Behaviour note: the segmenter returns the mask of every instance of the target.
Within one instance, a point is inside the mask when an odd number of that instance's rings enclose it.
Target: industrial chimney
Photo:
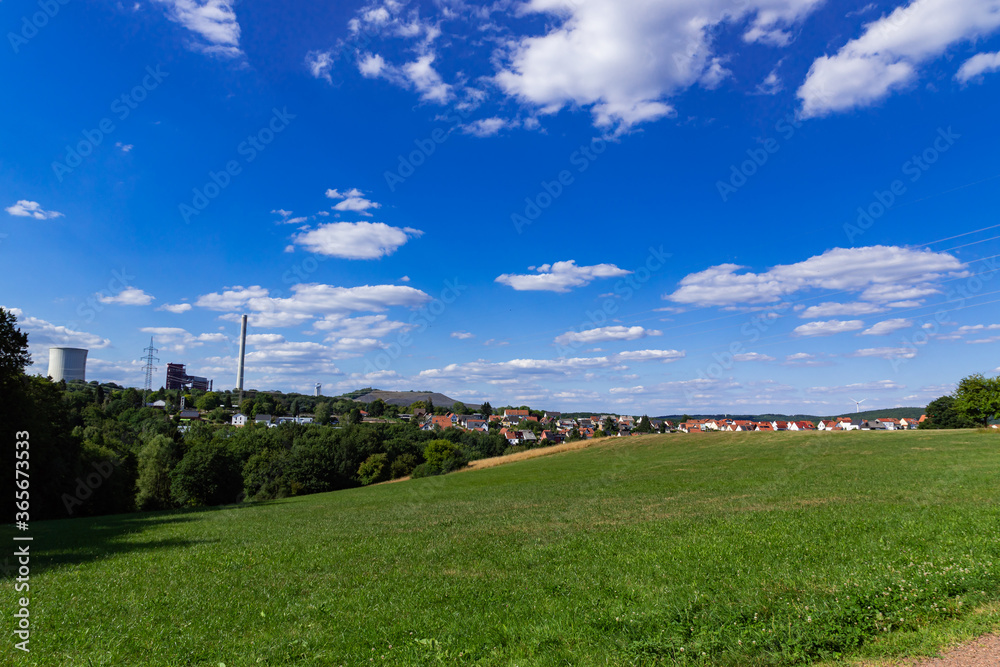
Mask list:
[[[237,385],[239,393],[239,403],[242,405],[244,384],[244,372],[247,326],[247,315],[243,314],[241,320],[241,331],[239,357],[238,372],[238,381]]]

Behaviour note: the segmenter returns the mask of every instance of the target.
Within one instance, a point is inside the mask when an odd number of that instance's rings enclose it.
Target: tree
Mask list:
[[[214,392],[207,392],[195,400],[195,407],[201,411],[210,412],[219,407],[220,403],[218,394]]]
[[[466,465],[467,460],[460,445],[445,439],[438,439],[428,442],[423,453],[427,466],[433,474],[438,474],[450,472]]]
[[[465,404],[457,400],[452,406],[451,411],[455,414],[463,415],[466,414],[468,409]]]
[[[488,418],[490,416],[494,413],[493,409],[488,401],[482,403],[481,407],[479,412]]]
[[[358,478],[364,486],[387,480],[389,476],[390,469],[388,463],[388,455],[384,453],[371,454],[359,467],[358,472]]]
[[[232,409],[233,405],[231,393],[227,391],[225,395],[223,407],[228,410]]]
[[[427,413],[432,415],[435,414],[435,408],[431,397],[429,395],[426,401]]]
[[[934,400],[926,406],[925,413],[928,418],[917,426],[921,429],[942,429],[973,428],[975,424],[959,412],[955,407],[956,400],[953,396],[947,395]]]
[[[17,322],[16,315],[10,311],[0,307],[0,387],[5,387],[16,381],[24,372],[25,367],[32,363],[28,350],[28,336],[15,326]]]
[[[411,414],[415,413],[415,411],[420,410],[428,411],[426,401],[419,400],[415,401],[408,406],[408,412]]]
[[[289,409],[289,413],[293,416],[298,416],[300,409],[300,405],[299,400],[296,398],[291,401]]]
[[[618,433],[618,429],[616,423],[612,417],[608,416],[602,423],[601,428],[604,433],[609,436],[614,435]]]
[[[254,400],[249,398],[242,400],[240,407],[240,412],[245,415],[252,416],[252,412],[254,407]]]
[[[349,412],[348,419],[349,424],[358,424],[362,423],[363,419],[361,412],[358,408],[354,408]]]
[[[330,422],[331,413],[329,403],[325,402],[317,404],[317,405],[314,411],[314,423],[325,425],[329,424]]]
[[[650,433],[654,430],[652,425],[647,415],[643,415],[639,420],[634,430],[639,433]]]
[[[170,473],[174,465],[174,442],[165,435],[156,435],[138,453],[138,471],[136,505],[140,510],[152,510],[165,509],[172,506],[170,489],[171,485]]]
[[[1000,377],[994,378],[988,378],[978,373],[965,377],[960,381],[954,395],[955,399],[955,407],[959,413],[979,425],[985,426],[1000,413]]]
[[[368,406],[367,412],[370,416],[375,417],[380,417],[384,414],[386,406],[385,402],[380,398],[371,402]]]
[[[200,442],[189,448],[181,460],[170,473],[171,481],[171,495],[176,503],[183,506],[216,505],[240,501],[243,489],[242,467],[237,459],[221,445],[211,442]]]

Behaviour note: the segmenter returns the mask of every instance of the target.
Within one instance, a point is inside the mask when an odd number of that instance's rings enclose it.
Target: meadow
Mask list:
[[[4,611],[5,658],[13,665],[428,665],[671,665],[782,666],[814,663],[841,664],[933,651],[945,643],[1000,628],[1000,435],[974,431],[918,431],[910,432],[673,434],[611,439],[577,450],[442,476],[268,502],[216,508],[33,523],[31,654],[13,651],[12,617]],[[4,608],[13,611],[18,595],[5,585]]]

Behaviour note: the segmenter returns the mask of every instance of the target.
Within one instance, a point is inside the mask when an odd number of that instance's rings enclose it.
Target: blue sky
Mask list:
[[[657,414],[688,412],[842,412],[864,397],[868,407],[924,405],[966,374],[998,370],[997,266],[997,84],[1000,80],[1000,2],[993,0],[825,3],[817,0],[534,0],[470,6],[460,0],[309,3],[180,0],[116,3],[5,0],[1,6],[6,34],[0,66],[8,91],[0,156],[0,305],[16,309],[41,373],[53,343],[90,348],[87,378],[142,385],[141,352],[153,335],[160,360],[159,387],[169,361],[234,387],[240,313],[251,316],[247,387],[304,391],[321,381],[327,395],[360,387],[435,390],[472,402]]]

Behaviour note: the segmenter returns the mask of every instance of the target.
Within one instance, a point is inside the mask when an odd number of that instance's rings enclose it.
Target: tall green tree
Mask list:
[[[26,367],[32,363],[28,350],[28,335],[16,327],[17,319],[13,312],[0,307],[0,387],[5,387],[20,379]]]
[[[380,398],[371,402],[368,406],[366,412],[368,412],[369,416],[376,417],[381,417],[385,413],[386,405],[384,401]]]
[[[954,394],[956,409],[964,416],[979,425],[985,426],[1000,413],[1000,377],[994,378],[988,378],[978,373],[965,377],[960,381]]]
[[[165,509],[172,506],[171,495],[171,479],[170,474],[175,464],[175,446],[172,440],[164,435],[155,435],[138,453],[138,478],[136,484],[137,490],[135,504],[141,510],[152,510]]]
[[[468,410],[464,403],[457,401],[452,404],[451,411],[455,414],[460,414],[458,415],[466,414]]]
[[[618,433],[618,429],[616,423],[611,416],[606,417],[601,426],[601,429],[604,431],[605,435],[614,435]]]
[[[492,407],[488,401],[482,403],[479,412],[487,417],[491,416],[494,412]]]
[[[945,429],[972,428],[976,425],[956,409],[956,400],[954,396],[947,395],[931,401],[925,409],[927,419],[919,423],[918,429]]]
[[[325,425],[330,424],[331,412],[329,403],[325,402],[320,402],[316,407],[314,411],[314,423]]]

